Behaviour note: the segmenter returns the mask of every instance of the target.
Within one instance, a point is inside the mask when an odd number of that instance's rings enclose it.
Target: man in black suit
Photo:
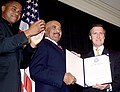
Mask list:
[[[91,87],[83,88],[83,92],[120,92],[120,52],[113,51],[109,50],[104,47],[105,34],[106,32],[104,28],[101,24],[93,24],[93,25],[90,31],[89,36],[90,40],[92,41],[93,47],[91,51],[87,52],[88,53],[82,56],[84,58],[91,57],[99,55],[97,54],[102,55],[104,54],[109,56],[111,67],[112,79],[112,83],[108,84],[110,83],[106,84],[97,84],[97,83]],[[99,54],[96,50],[96,49],[98,50],[99,49]]]
[[[22,7],[20,3],[14,0],[9,0],[11,1],[7,1],[4,5],[3,3],[2,8],[1,6],[2,12],[0,20],[0,92],[20,92],[20,77],[21,79],[20,72],[20,68],[22,63],[26,64],[22,61],[26,61],[26,63],[30,60],[30,58],[34,51],[34,47],[35,49],[38,43],[33,38],[29,43],[28,39],[33,36],[38,34],[39,33],[44,30],[44,24],[45,24],[43,20],[40,20],[32,24],[29,29],[23,32],[18,33],[19,30],[13,28],[13,24],[17,22],[20,18],[22,9]],[[23,51],[23,47],[25,44],[26,46]],[[25,66],[24,64],[23,66]]]
[[[31,61],[30,66],[30,73],[31,77],[35,82],[35,92],[69,92],[69,86],[67,85],[73,84],[77,81],[76,80],[74,76],[69,73],[66,73],[66,63],[65,54],[63,50],[59,45],[58,47],[58,43],[57,43],[60,39],[62,35],[61,25],[58,21],[54,20],[47,22],[46,24],[45,39],[42,40],[38,46],[38,48]]]

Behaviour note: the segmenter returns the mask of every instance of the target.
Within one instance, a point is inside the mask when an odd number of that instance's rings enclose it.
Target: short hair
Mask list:
[[[90,28],[89,35],[91,35],[91,29],[94,27],[102,27],[106,35],[106,31],[103,25],[101,24],[92,24],[92,26]]]
[[[8,4],[12,2],[17,2],[21,4],[20,0],[6,0],[8,1],[4,0],[2,3],[2,5],[4,5]]]

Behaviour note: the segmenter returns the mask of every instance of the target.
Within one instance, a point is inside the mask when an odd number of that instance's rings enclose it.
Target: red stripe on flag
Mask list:
[[[30,79],[26,73],[25,72],[24,81],[24,86],[27,91],[28,92],[32,92],[32,83]]]
[[[25,92],[22,90],[24,90],[24,86],[22,82],[21,83],[21,92]]]
[[[36,21],[39,20],[39,13],[38,0],[26,0],[26,4],[23,10],[23,14],[21,20],[21,22],[19,28],[19,32],[24,31],[30,28],[29,27],[29,26]],[[34,89],[35,91],[35,87],[34,80],[33,82],[31,78],[30,80],[29,68],[28,66],[25,70],[24,68],[24,71],[21,71],[21,75],[24,75],[21,77],[22,81],[21,79],[22,83],[22,87],[21,85],[22,89],[21,88],[22,91],[20,92],[24,91],[22,92],[33,92],[31,91],[35,92]],[[32,37],[31,39],[33,39]],[[35,37],[34,38],[35,40]]]

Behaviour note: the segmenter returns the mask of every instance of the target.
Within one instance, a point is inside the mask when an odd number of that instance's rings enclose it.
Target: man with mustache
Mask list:
[[[57,42],[60,40],[62,34],[61,25],[58,21],[54,20],[47,22],[46,25],[45,37],[38,46],[38,48],[31,61],[30,66],[30,73],[31,77],[35,82],[35,92],[69,92],[69,86],[70,84],[74,84],[76,81],[75,77],[69,73],[66,73],[66,63],[65,54],[63,50],[59,47]]]

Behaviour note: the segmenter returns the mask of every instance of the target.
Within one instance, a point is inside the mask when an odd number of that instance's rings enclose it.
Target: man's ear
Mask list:
[[[91,36],[89,36],[90,41],[91,40]]]
[[[4,4],[1,8],[2,12],[5,11],[5,7]]]

